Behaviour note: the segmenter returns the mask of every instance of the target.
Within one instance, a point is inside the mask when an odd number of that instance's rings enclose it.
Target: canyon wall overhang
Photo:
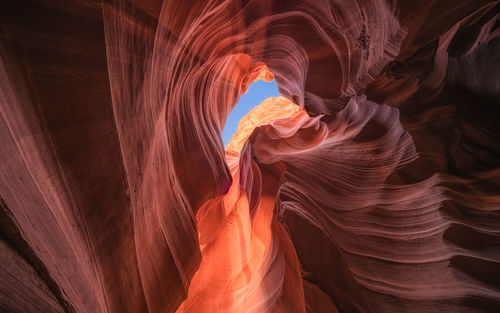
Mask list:
[[[379,0],[256,0],[250,1],[188,0],[1,0],[0,5],[0,250],[0,312],[498,312],[500,305],[500,37],[498,1],[474,0],[385,1]],[[259,78],[276,80],[282,96],[303,109],[254,129],[239,151],[224,151],[220,136],[229,112],[251,83]]]

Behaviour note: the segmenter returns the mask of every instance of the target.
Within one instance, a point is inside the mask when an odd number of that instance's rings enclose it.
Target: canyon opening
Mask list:
[[[226,151],[240,151],[243,147],[250,135],[254,132],[255,128],[271,124],[275,121],[289,117],[303,110],[300,107],[284,97],[280,96],[275,81],[266,82],[256,78],[260,80],[252,82],[247,92],[243,94],[227,118],[225,127],[222,133],[222,138]]]
[[[221,135],[225,149],[233,136],[237,132],[239,121],[248,114],[257,106],[270,97],[280,97],[275,79],[269,82],[262,80],[258,76],[258,80],[253,82],[249,87],[247,92],[241,96],[229,115],[227,117],[225,126]]]

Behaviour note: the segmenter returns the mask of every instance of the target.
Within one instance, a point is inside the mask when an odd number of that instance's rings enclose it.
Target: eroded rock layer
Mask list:
[[[4,0],[0,2],[0,249],[0,312],[498,312],[500,307],[500,74],[499,1],[477,0],[384,1],[380,0],[277,1],[80,0],[76,1]],[[283,102],[301,109],[270,116],[281,118],[264,123],[247,118],[253,129],[235,148],[224,152],[220,135],[227,116],[239,98],[256,79],[276,79]]]

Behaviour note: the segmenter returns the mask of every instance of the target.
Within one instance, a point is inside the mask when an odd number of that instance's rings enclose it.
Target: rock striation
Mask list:
[[[424,3],[406,0],[295,0],[291,1],[175,0],[2,0],[0,4],[0,312],[8,312],[416,312],[498,312],[500,305],[500,150],[500,40],[498,0],[429,0]],[[254,80],[276,79],[281,96],[256,109],[242,123],[230,149],[224,150],[220,136],[228,113]],[[274,110],[269,103],[279,103],[286,110]]]

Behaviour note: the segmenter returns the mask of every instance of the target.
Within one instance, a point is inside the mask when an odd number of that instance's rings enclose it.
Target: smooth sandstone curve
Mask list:
[[[0,2],[0,311],[10,312],[448,312],[497,312],[500,305],[500,127],[500,63],[499,1],[487,0],[384,1],[380,0],[263,0],[241,1],[219,0],[79,0],[75,1],[5,0]],[[230,110],[254,80],[275,78],[284,101],[300,109],[276,120],[259,123],[250,134],[244,133],[233,151],[224,151],[220,135]]]

